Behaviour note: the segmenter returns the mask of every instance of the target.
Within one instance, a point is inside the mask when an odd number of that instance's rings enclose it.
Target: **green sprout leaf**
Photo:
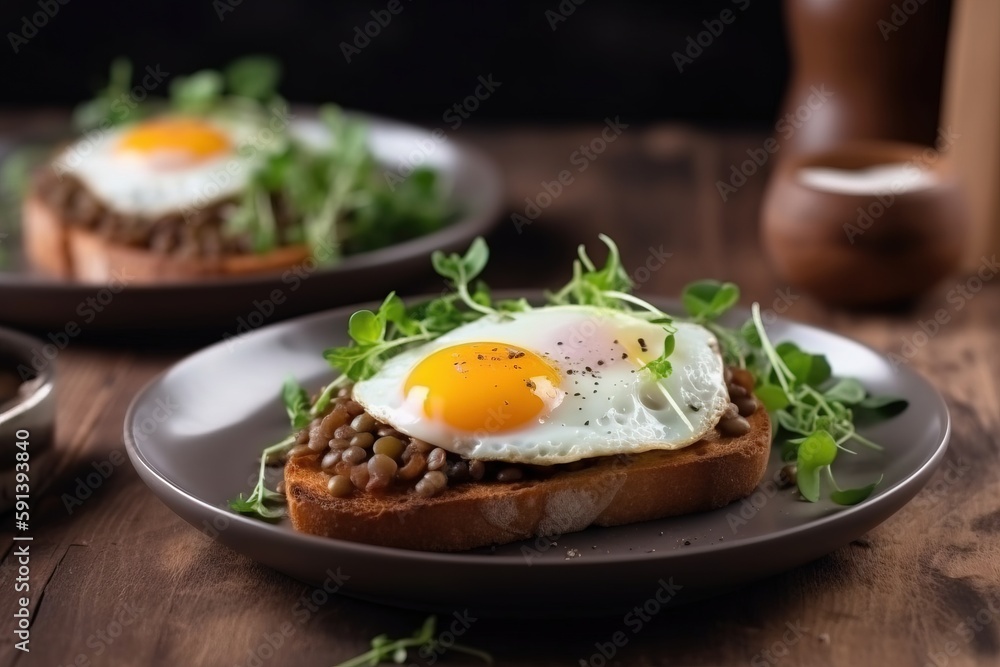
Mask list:
[[[441,643],[435,635],[436,625],[436,617],[431,615],[411,637],[393,640],[383,633],[375,637],[370,642],[371,649],[349,660],[340,663],[334,667],[350,667],[375,666],[390,660],[396,664],[402,664],[407,660],[409,648],[417,649],[419,653],[442,653],[449,650],[459,652],[476,657],[489,665],[493,665],[493,659],[490,654],[482,650],[456,643]]]
[[[219,72],[212,70],[203,70],[190,75],[174,77],[169,86],[171,103],[178,111],[188,113],[202,113],[209,110],[220,99],[224,85],[223,77]]]
[[[867,499],[882,480],[884,476],[880,476],[876,482],[863,487],[851,489],[837,490],[831,492],[830,497],[837,504],[847,506],[857,505]]]
[[[790,404],[790,400],[784,390],[779,386],[771,384],[762,384],[755,387],[754,392],[756,396],[763,404],[768,411],[773,413],[784,409]]]
[[[797,463],[797,477],[799,490],[803,497],[812,502],[817,502],[820,497],[820,473],[823,468],[832,464],[836,457],[838,449],[836,441],[827,431],[819,430],[809,436],[798,446]]]
[[[619,291],[628,292],[632,286],[632,282],[621,263],[620,254],[616,244],[606,235],[600,234],[599,238],[608,246],[608,256],[603,267],[598,270],[591,260],[582,245],[577,249],[580,260],[587,270],[581,278],[599,291]]]
[[[668,359],[675,349],[676,340],[674,334],[668,334],[665,338],[664,345],[664,349],[660,356],[643,366],[642,369],[651,373],[654,379],[664,379],[669,377],[673,370],[671,362]]]
[[[485,269],[489,256],[489,249],[483,237],[477,237],[463,256],[453,253],[447,255],[440,251],[435,251],[431,258],[433,267],[438,274],[451,281],[452,286],[456,289],[460,298],[470,309],[485,314],[491,314],[495,312],[492,308],[477,301],[469,292],[469,284]]]
[[[453,253],[447,255],[441,251],[435,251],[432,255],[432,264],[436,272],[443,277],[448,278],[456,284],[463,283],[467,285],[475,279],[484,269],[488,261],[489,255],[488,247],[483,237],[477,237],[469,247],[464,255]]]
[[[791,373],[796,381],[815,387],[827,381],[831,376],[831,368],[828,361],[824,355],[812,354],[802,351],[795,343],[785,341],[774,348],[786,367]]]
[[[119,57],[112,61],[110,67],[109,78],[106,88],[98,93],[94,99],[80,104],[73,110],[73,126],[82,133],[104,125],[117,125],[128,120],[136,109],[133,105],[122,104],[121,101],[128,98],[132,77],[132,64],[127,58]]]
[[[282,398],[286,408],[291,424],[294,429],[301,429],[306,427],[311,420],[309,400],[307,392],[296,382],[294,378],[288,378],[283,386],[282,393]]]
[[[374,313],[368,310],[359,310],[352,314],[349,320],[349,334],[352,339],[360,345],[379,343],[383,341],[385,332],[385,321]]]
[[[844,378],[838,380],[828,389],[823,392],[824,397],[829,401],[836,401],[844,404],[851,405],[859,403],[865,399],[866,392],[863,386],[858,380],[851,378]]]
[[[284,499],[283,494],[267,489],[265,483],[265,472],[268,461],[278,458],[290,449],[295,443],[296,437],[292,435],[280,442],[264,449],[260,458],[257,484],[249,496],[245,498],[241,493],[237,498],[229,501],[228,505],[233,511],[267,521],[274,521],[283,516],[285,512],[283,506],[271,507],[268,503],[281,503]]]
[[[246,56],[235,61],[225,68],[223,74],[227,88],[230,93],[262,102],[267,102],[275,96],[278,82],[281,76],[281,67],[279,62],[272,58],[264,56]]]
[[[739,331],[740,338],[751,348],[762,348],[762,342],[755,323],[752,318],[746,321],[741,327]]]
[[[908,406],[908,401],[899,397],[889,396],[870,396],[860,401],[855,408],[857,416],[866,420],[887,419],[895,416],[903,412]]]
[[[395,292],[391,292],[384,300],[379,309],[379,314],[387,321],[402,326],[407,326],[411,323],[407,316],[405,304],[402,300]]]
[[[634,305],[650,312],[660,319],[670,319],[667,315],[647,302],[630,294],[632,282],[621,263],[619,250],[613,240],[601,233],[598,238],[608,247],[608,255],[603,267],[598,269],[582,244],[578,248],[578,258],[573,265],[573,277],[564,287],[549,296],[550,303],[564,305],[571,304],[628,310]]]
[[[740,293],[738,286],[730,282],[721,282],[713,280],[702,280],[687,285],[682,292],[682,304],[690,316],[696,321],[708,321],[716,319],[738,302]]]

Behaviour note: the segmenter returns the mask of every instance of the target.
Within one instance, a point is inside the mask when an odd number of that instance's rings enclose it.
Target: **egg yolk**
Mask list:
[[[423,409],[426,416],[467,432],[501,432],[517,429],[550,410],[563,396],[557,388],[560,382],[560,373],[539,355],[515,346],[492,342],[475,342],[455,345],[435,351],[419,362],[409,374],[404,387],[406,396],[423,395]]]
[[[145,122],[137,125],[124,134],[117,147],[119,152],[134,152],[146,155],[165,152],[183,155],[189,161],[200,161],[230,149],[231,145],[229,137],[219,129],[201,120],[193,118],[162,118]]]

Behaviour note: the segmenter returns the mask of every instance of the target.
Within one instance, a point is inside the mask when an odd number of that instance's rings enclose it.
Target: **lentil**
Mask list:
[[[327,488],[330,494],[335,497],[345,497],[351,494],[354,489],[354,485],[349,477],[342,475],[334,475],[327,481]]]

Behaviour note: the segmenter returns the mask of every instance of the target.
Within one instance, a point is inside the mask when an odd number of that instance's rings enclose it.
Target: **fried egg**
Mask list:
[[[237,195],[245,190],[259,160],[259,128],[243,120],[186,116],[162,116],[119,128],[91,132],[61,152],[52,163],[57,172],[72,174],[109,208],[120,213],[151,217],[200,208]]]
[[[544,465],[571,462],[590,457],[638,453],[654,449],[678,449],[697,441],[715,426],[729,402],[718,343],[712,333],[698,325],[677,322],[671,376],[659,381],[641,367],[662,355],[666,335],[663,327],[623,312],[584,306],[555,306],[506,315],[488,315],[389,359],[374,377],[355,383],[352,396],[373,416],[400,431],[467,458]],[[681,412],[670,404],[668,393]]]

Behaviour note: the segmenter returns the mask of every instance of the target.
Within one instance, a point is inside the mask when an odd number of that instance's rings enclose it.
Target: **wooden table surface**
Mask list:
[[[788,300],[787,317],[820,325],[895,354],[935,310],[948,308],[952,319],[909,362],[944,393],[955,422],[952,442],[940,471],[911,505],[864,537],[818,560],[724,597],[662,611],[607,664],[629,665],[1000,665],[1000,466],[998,448],[1000,285],[990,284],[956,311],[946,295],[964,276],[948,280],[906,313],[858,315],[828,310],[776,281],[763,260],[756,240],[757,214],[766,174],[757,174],[725,203],[714,185],[766,137],[714,133],[673,126],[629,127],[580,173],[572,155],[602,131],[599,124],[568,129],[498,127],[460,135],[493,155],[507,175],[510,212],[519,211],[565,168],[575,177],[532,224],[517,231],[508,216],[490,238],[495,258],[486,277],[501,286],[553,286],[564,279],[576,244],[608,231],[620,242],[627,267],[639,267],[654,248],[673,254],[641,289],[674,296],[685,282],[702,276],[732,280],[743,286],[743,302]],[[331,666],[364,650],[373,635],[401,636],[416,630],[425,615],[334,596],[303,621],[292,611],[311,588],[222,547],[170,512],[141,482],[124,457],[122,424],[127,404],[143,384],[199,345],[183,340],[168,348],[143,346],[140,342],[91,343],[80,341],[59,354],[58,468],[46,496],[33,500],[32,653],[14,651],[11,631],[17,565],[11,545],[13,519],[9,514],[0,527],[5,551],[0,571],[0,665],[262,665]],[[462,640],[490,651],[499,665],[602,665],[594,645],[622,627],[621,617],[566,622],[478,619]],[[70,514],[60,496],[73,492],[81,478],[112,461],[113,472]],[[451,653],[444,664],[478,664]],[[402,290],[407,293],[440,286],[431,281]],[[290,622],[290,637],[275,633]]]

